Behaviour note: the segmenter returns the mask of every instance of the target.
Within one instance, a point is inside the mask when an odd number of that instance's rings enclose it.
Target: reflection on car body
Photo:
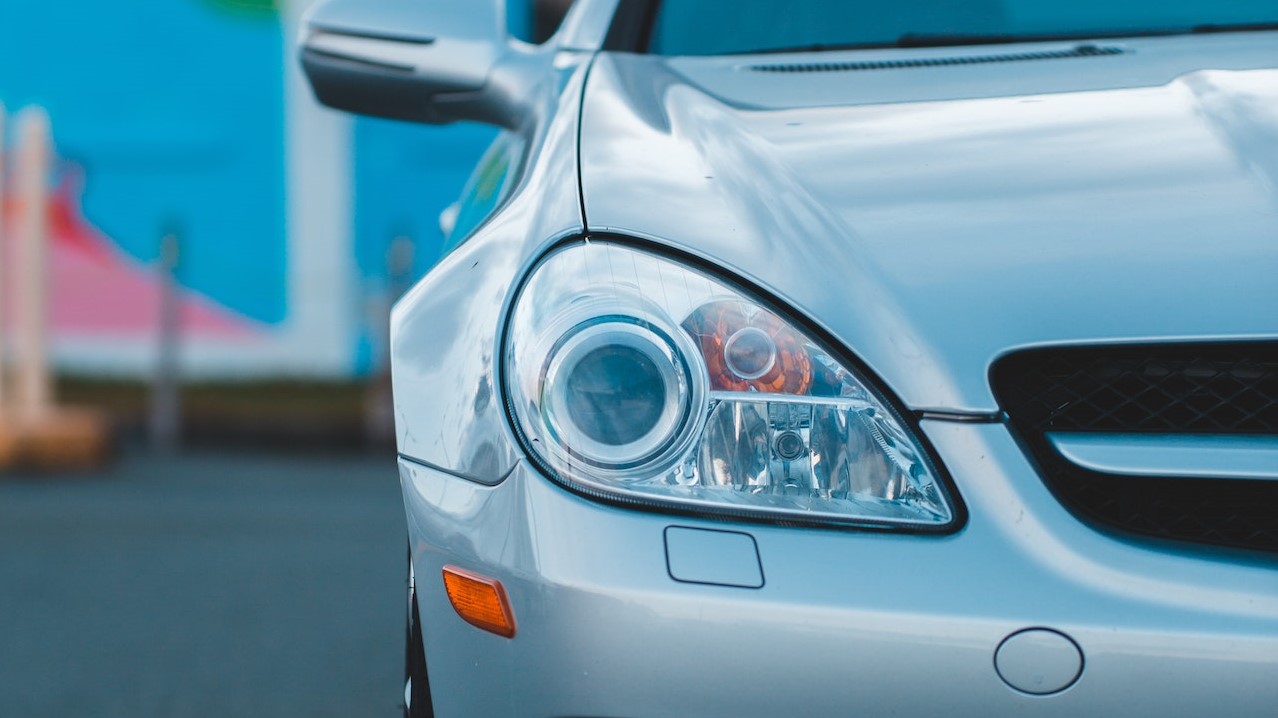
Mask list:
[[[993,0],[965,4],[580,0],[553,37],[537,46],[505,38],[498,4],[327,1],[313,11],[302,57],[319,99],[342,109],[427,122],[478,120],[504,128],[459,205],[450,254],[397,305],[392,321],[397,432],[414,576],[406,689],[407,714],[564,716],[813,715],[1272,715],[1278,699],[1278,38],[1274,8],[1265,2],[1057,3]]]

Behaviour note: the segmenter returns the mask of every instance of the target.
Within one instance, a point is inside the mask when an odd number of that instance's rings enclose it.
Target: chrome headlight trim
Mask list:
[[[686,340],[679,341],[682,335],[629,316],[609,315],[587,319],[572,327],[548,352],[540,393],[540,404],[547,430],[562,445],[570,434],[574,446],[566,452],[574,459],[590,464],[598,470],[615,474],[640,466],[669,463],[670,457],[686,447],[679,439],[689,434],[688,427],[700,420],[694,408],[704,402],[707,383],[703,373],[696,371],[689,359],[691,351]],[[568,392],[573,376],[582,370],[582,365],[600,352],[618,348],[632,353],[631,361],[648,365],[660,380],[663,405],[653,416],[648,429],[629,441],[607,442],[586,427],[577,426],[576,411]]]

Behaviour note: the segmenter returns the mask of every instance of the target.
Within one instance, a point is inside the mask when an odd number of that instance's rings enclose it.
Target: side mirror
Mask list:
[[[527,108],[529,92],[549,55],[507,36],[503,0],[324,0],[313,7],[302,22],[301,64],[320,103],[355,113],[434,124],[471,120],[512,128],[520,124]]]

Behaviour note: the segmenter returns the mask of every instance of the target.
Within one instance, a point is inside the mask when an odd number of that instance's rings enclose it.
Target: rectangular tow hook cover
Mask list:
[[[665,539],[668,573],[673,580],[681,582],[758,589],[765,584],[756,542],[749,533],[670,526],[665,529]]]

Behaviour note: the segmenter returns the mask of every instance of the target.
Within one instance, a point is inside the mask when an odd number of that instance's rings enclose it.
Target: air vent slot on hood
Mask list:
[[[863,61],[789,63],[774,63],[750,65],[747,69],[758,72],[779,73],[847,72],[996,63],[1020,62],[1026,61],[1101,57],[1125,54],[1125,50],[1119,47],[1085,44],[1066,49],[1046,51],[996,54],[943,56]]]

